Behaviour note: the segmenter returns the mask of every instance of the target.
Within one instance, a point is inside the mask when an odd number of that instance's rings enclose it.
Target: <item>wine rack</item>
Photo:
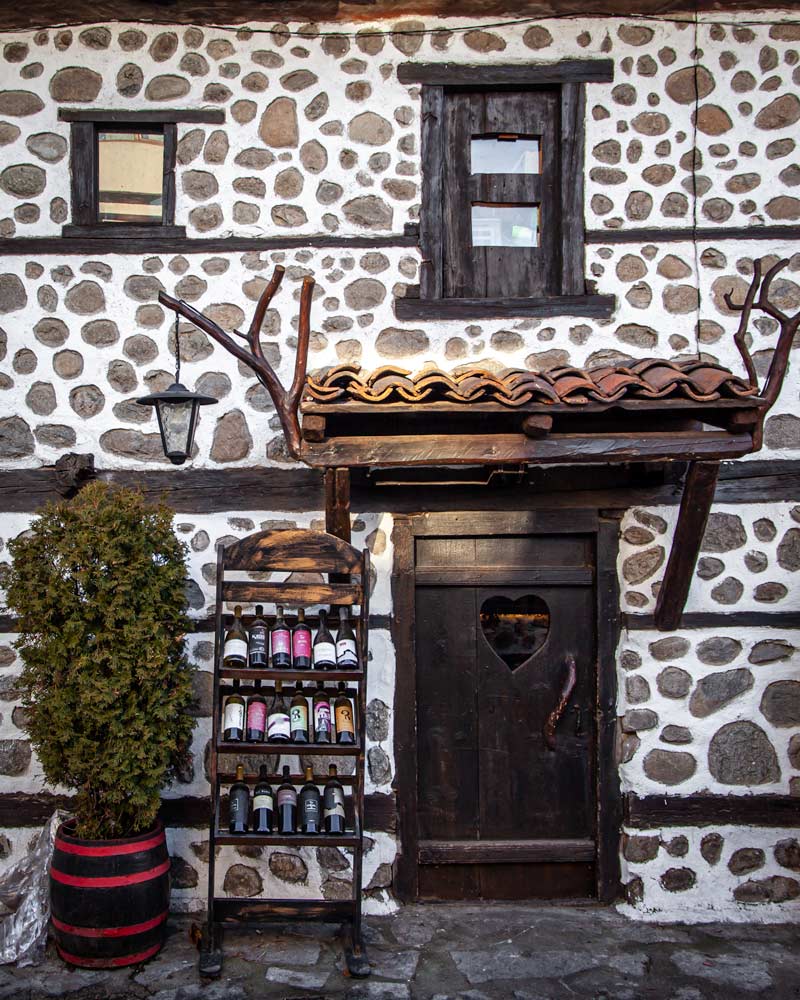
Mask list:
[[[200,953],[200,975],[212,977],[220,974],[223,961],[223,931],[224,925],[305,919],[346,924],[345,958],[351,976],[369,975],[369,965],[361,938],[366,694],[368,651],[368,623],[369,551],[360,551],[334,535],[312,530],[266,530],[251,535],[218,550],[217,559],[212,741],[209,764],[211,804],[208,862],[208,917]],[[334,835],[228,833],[224,794],[236,777],[233,772],[222,770],[221,755],[279,757],[352,757],[355,761],[355,774],[338,776],[346,792],[346,833]],[[223,664],[224,634],[233,617],[224,610],[230,604],[283,606],[288,610],[326,606],[349,606],[357,643],[359,669],[336,670],[229,668]],[[355,743],[224,742],[222,730],[223,703],[238,681],[238,692],[246,697],[255,681],[261,682],[290,681],[344,683],[355,708]],[[350,900],[222,897],[216,894],[216,846],[341,847],[352,851],[352,891]],[[322,575],[324,581],[295,582],[293,574]],[[268,776],[273,788],[284,779],[276,770]],[[285,573],[292,574],[286,582],[275,582],[269,577]],[[289,777],[296,788],[306,780],[298,773]],[[307,614],[306,621],[312,628],[318,623],[315,615]],[[252,787],[259,778],[251,773],[244,778]],[[314,777],[322,786],[328,776],[315,773]],[[269,700],[270,688],[261,686],[261,692]],[[242,615],[246,628],[254,615]]]

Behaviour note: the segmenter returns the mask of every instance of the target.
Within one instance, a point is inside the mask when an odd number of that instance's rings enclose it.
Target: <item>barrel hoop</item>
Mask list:
[[[68,875],[52,867],[50,873],[54,880],[65,885],[81,888],[112,888],[136,884],[148,881],[164,874],[171,868],[169,859],[159,865],[142,872],[134,874],[105,877],[83,877]]]
[[[147,840],[123,844],[100,846],[87,846],[82,844],[66,842],[57,836],[54,849],[69,854],[91,857],[100,857],[132,854],[152,849],[165,842],[163,831]]]
[[[51,921],[55,928],[65,933],[86,938],[119,938],[143,933],[156,927],[167,920],[169,911],[165,910],[154,918],[138,924],[107,928],[94,928],[80,927],[67,924],[51,914]]]
[[[155,955],[162,948],[162,942],[158,943],[139,953],[115,958],[88,958],[77,956],[65,951],[57,944],[57,950],[62,959],[72,965],[91,968],[99,968],[118,967],[135,964],[140,964]]]

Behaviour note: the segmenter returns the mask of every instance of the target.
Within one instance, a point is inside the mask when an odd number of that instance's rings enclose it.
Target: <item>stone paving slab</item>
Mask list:
[[[189,937],[191,918],[174,918],[166,947],[153,961],[134,969],[92,972],[65,967],[50,947],[41,965],[19,969],[11,966],[0,968],[0,1000],[233,1000],[547,1000],[730,1000],[734,995],[743,1000],[800,1000],[800,927],[796,925],[661,925],[632,923],[609,908],[592,905],[444,904],[406,906],[392,917],[368,918],[364,928],[374,972],[368,981],[346,977],[337,926],[295,923],[258,930],[231,929],[226,935],[224,973],[218,981],[200,981],[197,972],[197,952]]]

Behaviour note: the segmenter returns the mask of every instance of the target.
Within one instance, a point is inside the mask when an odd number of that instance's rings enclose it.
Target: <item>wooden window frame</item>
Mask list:
[[[142,240],[158,237],[186,237],[186,227],[174,225],[176,193],[175,180],[178,122],[217,124],[225,123],[224,111],[167,110],[125,111],[90,109],[60,109],[59,120],[70,122],[71,222],[62,227],[62,237],[120,238]],[[99,222],[98,133],[104,129],[119,130],[125,126],[134,127],[136,131],[151,129],[164,135],[164,155],[161,223]]]
[[[565,314],[601,318],[610,316],[616,303],[614,296],[587,293],[584,266],[585,231],[583,206],[584,194],[583,171],[585,136],[585,84],[592,82],[612,82],[614,63],[610,60],[568,60],[549,65],[499,66],[407,63],[397,67],[400,82],[421,84],[421,114],[422,206],[420,216],[420,241],[423,260],[419,286],[412,287],[404,298],[395,299],[396,315],[401,319],[449,318],[458,319],[516,316],[553,316]],[[444,230],[443,163],[448,151],[444,149],[441,126],[448,89],[475,85],[476,79],[488,91],[498,87],[559,87],[560,113],[559,149],[562,168],[559,194],[561,225],[560,250],[561,254],[560,287],[556,294],[522,298],[466,298],[444,297]]]

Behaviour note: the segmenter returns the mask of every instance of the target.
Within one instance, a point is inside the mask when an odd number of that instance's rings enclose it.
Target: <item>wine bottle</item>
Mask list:
[[[271,633],[272,669],[282,669],[291,667],[291,632],[283,616],[283,606],[277,606],[277,617]]]
[[[278,833],[282,835],[294,834],[296,830],[297,808],[297,793],[290,779],[290,769],[288,765],[284,765],[282,769],[283,781],[279,787],[277,793],[278,823]]]
[[[356,639],[350,622],[347,608],[342,605],[339,609],[340,623],[336,640],[336,656],[338,668],[344,670],[354,670],[358,668],[358,657]]]
[[[344,790],[337,776],[337,768],[335,764],[329,764],[329,778],[325,786],[323,800],[324,828],[327,834],[341,835],[345,833],[345,821]]]
[[[261,742],[265,741],[267,718],[267,708],[265,699],[260,689],[261,685],[260,680],[256,680],[254,693],[248,699],[246,717],[246,741],[251,742]]]
[[[304,609],[299,609],[297,621],[292,633],[292,658],[295,669],[310,669],[312,664],[312,651],[311,630],[305,621],[305,614]]]
[[[336,735],[336,742],[340,744],[355,744],[355,736],[352,703],[346,693],[345,682],[341,681],[338,686],[339,693],[334,702],[334,708]]]
[[[288,742],[290,738],[290,722],[288,710],[282,692],[282,682],[278,679],[275,686],[275,695],[269,710],[267,728],[268,742]]]
[[[314,739],[316,743],[328,744],[332,742],[331,708],[329,697],[324,688],[323,682],[320,680],[313,697],[313,715]]]
[[[267,624],[262,618],[263,610],[263,605],[256,605],[255,609],[256,617],[250,627],[248,652],[249,660],[249,666],[253,668],[264,669],[268,667],[268,652],[269,630]]]
[[[241,668],[247,666],[248,644],[248,637],[241,621],[242,607],[236,604],[234,611],[235,616],[233,624],[226,634],[224,644],[223,663],[226,668]]]
[[[319,613],[319,625],[313,647],[313,657],[314,669],[336,669],[336,651],[334,641],[327,625],[327,614],[322,609]]]
[[[313,771],[311,766],[305,768],[305,774],[306,782],[300,791],[299,800],[300,829],[303,834],[316,834],[321,832],[321,807],[320,794],[317,786],[313,779]]]
[[[291,740],[296,743],[309,743],[308,702],[303,692],[302,681],[296,681],[296,692],[290,704],[290,732]]]
[[[223,741],[228,742],[238,742],[244,740],[245,716],[245,702],[238,690],[239,682],[237,678],[234,683],[234,692],[226,700],[223,715]]]
[[[229,829],[231,833],[242,834],[246,833],[248,828],[249,800],[250,799],[248,786],[244,781],[244,765],[238,764],[236,770],[236,780],[231,786],[229,792]]]
[[[253,801],[252,832],[259,834],[268,834],[272,832],[274,817],[274,799],[272,787],[269,783],[267,765],[261,764],[259,770],[259,780],[254,789]]]

